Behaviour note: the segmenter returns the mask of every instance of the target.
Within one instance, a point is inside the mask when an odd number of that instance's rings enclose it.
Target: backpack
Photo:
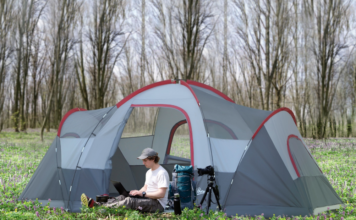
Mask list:
[[[179,193],[180,197],[182,211],[185,207],[188,207],[189,209],[193,209],[195,200],[196,200],[196,183],[193,179],[194,175],[192,166],[181,166],[177,164],[174,167],[172,174],[172,180],[169,186],[169,190],[168,199],[169,199],[168,206],[173,209],[173,205],[174,193]]]

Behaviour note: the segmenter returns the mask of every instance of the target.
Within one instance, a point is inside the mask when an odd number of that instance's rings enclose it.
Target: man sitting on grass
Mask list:
[[[90,207],[101,205],[108,207],[120,207],[124,206],[125,208],[130,209],[140,210],[144,212],[156,212],[157,209],[159,212],[163,212],[166,205],[168,201],[168,193],[167,189],[169,185],[169,176],[167,171],[163,167],[158,164],[159,160],[158,154],[151,148],[145,148],[142,153],[137,159],[141,159],[144,165],[149,169],[146,173],[144,186],[139,190],[131,190],[129,195],[135,196],[148,197],[146,198],[141,198],[125,197],[123,194],[117,197],[111,198],[105,203],[101,203],[95,202],[92,198],[88,198],[84,193],[81,196],[81,200],[84,205]]]

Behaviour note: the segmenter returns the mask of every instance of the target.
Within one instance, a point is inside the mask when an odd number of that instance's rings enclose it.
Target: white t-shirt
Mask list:
[[[164,209],[165,208],[168,201],[168,194],[169,180],[169,176],[167,171],[161,166],[159,166],[156,170],[152,171],[152,169],[150,169],[146,172],[145,185],[147,184],[147,193],[150,192],[154,192],[158,190],[160,188],[167,188],[164,198],[158,199],[158,200]]]

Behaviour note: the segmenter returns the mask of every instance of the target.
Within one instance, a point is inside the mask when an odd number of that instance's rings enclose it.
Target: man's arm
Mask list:
[[[152,199],[159,199],[164,197],[166,192],[167,188],[159,188],[157,191],[153,192],[146,192],[146,196],[144,196]],[[136,195],[143,196],[142,193],[141,189]]]
[[[164,197],[166,192],[167,188],[159,188],[157,191],[153,192],[146,193],[146,197],[153,199],[159,199]]]

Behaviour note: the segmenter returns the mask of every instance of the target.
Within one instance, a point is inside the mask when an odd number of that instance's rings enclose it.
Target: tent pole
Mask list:
[[[214,163],[213,158],[211,145],[210,136],[208,128],[204,119],[205,117],[203,112],[201,108],[201,105],[199,105],[199,107],[202,117],[205,129],[207,133],[207,136],[209,145],[210,153],[212,164],[213,168],[214,167]]]
[[[67,204],[67,210],[66,208],[67,212],[69,208],[69,204],[72,188],[76,173],[81,157],[86,146],[89,140],[92,135],[97,136],[94,134],[94,130],[95,131],[97,127],[107,115],[108,114],[109,114],[111,110],[115,107],[117,106],[113,106],[107,113],[105,113],[101,119],[95,127],[89,136],[80,154],[77,164],[75,168],[75,170],[70,187],[68,199]]]
[[[113,145],[114,148],[116,145],[116,150],[114,154],[118,151],[121,153],[128,166],[130,170],[130,175],[131,173],[132,179],[133,179],[137,189],[137,184],[135,179],[130,165],[125,157],[119,147],[119,142],[120,144],[121,137],[126,125],[129,118],[134,108],[132,107],[130,107],[125,115],[123,122],[121,122],[120,128],[118,130],[117,136],[115,138],[119,135],[120,135],[119,139],[117,143],[114,142]],[[110,159],[112,158],[111,156]]]
[[[59,170],[60,167],[58,165],[58,154],[57,149],[59,144],[60,146],[59,136],[57,141],[56,139],[56,146],[55,150],[56,154],[56,158],[57,172],[58,177],[59,181],[59,183],[61,190],[62,197],[64,206],[65,206],[65,198],[64,198],[62,186],[60,177]],[[63,182],[64,184],[64,181]]]
[[[225,208],[226,202],[227,199],[232,185],[233,183],[233,181],[235,177],[240,164],[243,158],[249,147],[252,142],[252,137],[247,144],[241,157],[238,164],[230,184],[225,198],[224,201],[223,205],[222,203],[223,208]]]

